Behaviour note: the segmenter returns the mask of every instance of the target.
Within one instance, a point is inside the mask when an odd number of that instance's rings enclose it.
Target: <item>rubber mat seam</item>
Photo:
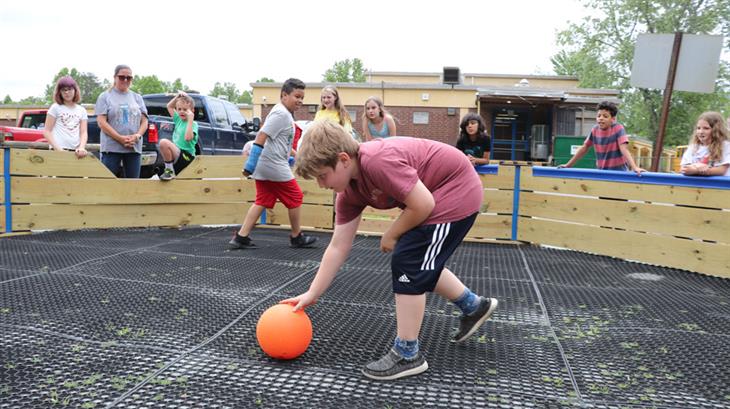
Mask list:
[[[583,398],[571,366],[561,342],[550,322],[548,311],[538,285],[531,270],[521,246],[516,246],[522,259],[524,267],[531,280],[533,288],[536,293],[536,296],[543,314],[547,322],[547,327],[558,349],[565,366],[576,396],[579,401],[584,402],[584,398]]]

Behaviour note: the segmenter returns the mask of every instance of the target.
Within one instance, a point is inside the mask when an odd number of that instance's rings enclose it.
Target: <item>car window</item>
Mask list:
[[[236,105],[231,103],[223,102],[230,119],[231,124],[237,123],[240,127],[247,122]]]
[[[212,99],[208,100],[211,111],[210,114],[215,125],[222,128],[226,128],[230,129],[231,127],[229,123],[225,108],[222,102]]]
[[[21,127],[26,128],[38,129],[42,129],[45,124],[46,114],[39,114],[28,114],[24,115],[23,120]]]
[[[164,97],[151,97],[143,98],[149,115],[169,116],[167,109],[167,103],[170,101],[171,97],[168,96]],[[208,122],[208,117],[202,105],[202,101],[194,97],[195,102],[194,117],[196,121]]]

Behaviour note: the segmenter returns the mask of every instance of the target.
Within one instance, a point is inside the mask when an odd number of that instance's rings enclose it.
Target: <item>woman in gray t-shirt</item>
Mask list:
[[[133,78],[131,67],[124,65],[118,65],[115,69],[113,87],[100,95],[96,102],[95,111],[100,129],[101,159],[103,164],[113,173],[117,175],[123,166],[124,178],[139,178],[141,167],[142,138],[148,126],[147,109],[141,96],[129,89]]]

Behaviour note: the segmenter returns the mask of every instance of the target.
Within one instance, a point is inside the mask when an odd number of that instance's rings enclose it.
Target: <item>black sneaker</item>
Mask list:
[[[479,305],[475,311],[468,315],[464,315],[460,318],[459,329],[453,336],[452,341],[458,343],[464,341],[476,331],[492,315],[498,304],[497,298],[486,298],[480,297],[480,301]]]
[[[302,233],[295,237],[290,237],[290,246],[296,248],[303,248],[310,247],[317,241],[317,237],[305,235]]]
[[[366,377],[377,380],[394,380],[404,377],[416,375],[426,371],[428,368],[428,364],[423,356],[419,351],[415,357],[411,359],[407,359],[401,356],[392,348],[388,353],[378,360],[367,364],[361,371]]]
[[[237,232],[229,243],[232,249],[240,249],[255,248],[257,247],[248,236],[240,236]]]

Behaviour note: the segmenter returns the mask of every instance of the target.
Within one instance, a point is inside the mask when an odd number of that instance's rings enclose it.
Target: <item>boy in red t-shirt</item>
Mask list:
[[[496,299],[480,297],[467,288],[445,265],[474,222],[482,204],[483,187],[480,179],[465,155],[454,147],[438,142],[419,138],[396,137],[358,144],[340,125],[325,120],[311,125],[299,148],[295,173],[307,179],[315,178],[320,186],[337,192],[335,207],[336,221],[333,236],[308,291],[281,302],[293,304],[297,310],[311,305],[324,293],[347,258],[357,231],[362,211],[367,205],[379,209],[402,208],[402,212],[381,237],[380,251],[393,253],[391,264],[393,290],[395,294],[397,333],[393,346],[385,356],[366,365],[361,371],[371,379],[390,380],[421,373],[429,367],[419,348],[418,338],[425,311],[425,292],[434,292],[455,303],[463,311],[458,332],[452,337],[452,342],[464,342],[492,315],[498,303]]]

